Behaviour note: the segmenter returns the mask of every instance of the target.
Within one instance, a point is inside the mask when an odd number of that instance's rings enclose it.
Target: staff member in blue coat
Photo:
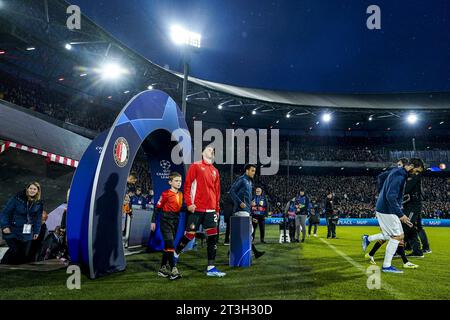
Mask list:
[[[253,184],[253,180],[256,173],[256,166],[248,163],[245,167],[245,173],[241,176],[236,179],[232,185],[230,189],[229,193],[234,203],[234,214],[239,213],[245,213],[250,217],[251,209],[252,192]],[[258,251],[252,243],[252,250],[254,253],[256,259],[260,257],[266,252],[262,251]]]
[[[25,190],[19,193],[8,201],[5,208],[0,215],[0,227],[2,231],[2,235],[7,244],[9,249],[5,254],[1,262],[3,264],[19,264],[27,262],[32,240],[37,240],[40,231],[43,209],[43,204],[40,199],[41,197],[41,188],[39,182],[32,182],[27,185]]]
[[[136,191],[134,195],[131,197],[130,202],[132,207],[135,206],[139,208],[140,209],[145,209],[146,207],[146,202],[147,202],[145,198],[142,194],[142,190],[140,187],[136,187]]]
[[[252,213],[253,229],[252,237],[254,241],[256,230],[259,224],[260,232],[260,239],[261,243],[266,243],[264,239],[265,239],[265,220],[267,217],[269,209],[269,203],[267,197],[263,192],[262,188],[257,187],[255,191],[255,195],[252,201]]]

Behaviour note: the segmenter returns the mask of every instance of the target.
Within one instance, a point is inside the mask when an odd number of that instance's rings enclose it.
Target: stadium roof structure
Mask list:
[[[63,0],[42,1],[18,0],[6,4],[0,11],[0,49],[7,53],[0,55],[0,68],[23,77],[30,73],[48,85],[100,99],[104,104],[119,107],[123,106],[132,96],[145,89],[150,85],[154,88],[166,91],[181,106],[182,74],[158,66],[126,46],[85,16],[82,16],[82,30],[69,30],[66,25],[67,14],[66,9],[70,4]],[[365,123],[369,131],[371,124],[376,129],[391,127],[402,117],[413,110],[425,115],[427,122],[434,125],[450,118],[450,92],[389,93],[371,94],[358,93],[354,94],[286,92],[247,88],[211,82],[190,77],[187,96],[188,110],[187,117],[221,125],[233,125],[250,127],[301,128],[306,130],[313,127],[317,120],[317,116],[325,111],[332,112],[341,129],[354,127],[355,123]],[[102,83],[92,72],[100,62],[109,60],[120,61],[130,72],[129,77],[117,83]],[[450,121],[446,121],[440,128],[449,130]],[[64,49],[67,43],[72,44],[72,50]],[[367,122],[368,116],[377,121]],[[29,51],[30,46],[36,49]],[[286,114],[291,116],[286,120]]]

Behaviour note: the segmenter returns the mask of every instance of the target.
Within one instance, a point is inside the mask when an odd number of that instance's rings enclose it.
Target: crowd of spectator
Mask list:
[[[372,150],[367,147],[360,148],[356,147],[352,148],[348,148],[327,146],[315,146],[317,147],[303,145],[294,143],[290,143],[289,159],[293,160],[310,161],[342,161],[365,162],[380,162],[389,160],[386,154],[379,150]]]
[[[375,205],[377,197],[376,182],[376,177],[368,176],[311,176],[295,175],[288,177],[284,175],[274,175],[270,176],[258,176],[255,181],[255,186],[261,186],[268,196],[272,205],[272,210],[276,211],[278,202],[280,211],[289,200],[296,196],[302,187],[306,189],[306,194],[320,205],[322,204],[328,191],[333,192],[338,211],[340,217],[355,218],[370,218],[375,216]],[[431,218],[450,218],[450,182],[447,178],[435,177],[423,177],[423,184],[425,198],[423,204],[424,217]],[[152,189],[147,161],[135,161],[132,171],[136,173],[138,182],[145,194]],[[226,196],[232,182],[238,175],[236,172],[231,180],[229,171],[220,170],[222,198]]]
[[[120,110],[110,107],[106,107],[100,102],[93,98],[84,97],[78,93],[70,96],[50,89],[42,83],[37,81],[25,80],[17,81],[15,77],[4,72],[0,72],[0,99],[7,101],[20,106],[46,115],[52,118],[98,132],[108,129],[113,123],[115,118]]]
[[[324,201],[327,191],[333,192],[335,201],[340,217],[361,218],[367,218],[374,217],[375,211],[375,204],[377,195],[376,184],[376,178],[368,176],[291,176],[288,180],[287,176],[281,175],[274,176],[262,176],[258,178],[258,182],[266,191],[270,198],[272,203],[286,203],[296,195],[302,187],[306,189],[306,193],[310,198],[320,204]],[[423,209],[424,217],[431,218],[450,218],[450,182],[448,178],[432,177],[423,177],[424,196]]]

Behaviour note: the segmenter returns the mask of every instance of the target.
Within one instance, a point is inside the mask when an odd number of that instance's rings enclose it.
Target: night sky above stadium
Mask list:
[[[336,0],[255,1],[135,0],[72,0],[71,3],[79,5],[82,12],[125,44],[157,64],[182,72],[181,50],[170,41],[169,32],[171,25],[178,24],[202,34],[202,48],[191,56],[191,76],[207,80],[248,87],[307,92],[397,92],[420,91],[450,91],[450,0],[424,0],[399,1],[385,0],[370,1]],[[366,26],[367,6],[377,4],[381,10],[381,30],[369,30]]]

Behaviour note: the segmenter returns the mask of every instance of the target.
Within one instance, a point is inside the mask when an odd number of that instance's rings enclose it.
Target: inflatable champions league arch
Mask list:
[[[141,93],[132,98],[119,114],[110,130],[102,133],[93,140],[83,155],[73,178],[68,204],[67,225],[68,246],[72,262],[80,265],[85,272],[93,279],[106,274],[121,271],[126,268],[122,238],[122,205],[126,190],[128,176],[135,157],[141,145],[148,159],[154,191],[154,199],[159,199],[161,192],[168,188],[167,180],[170,171],[176,171],[185,176],[185,164],[173,164],[171,155],[173,148],[179,143],[185,155],[191,155],[191,138],[184,117],[173,99],[160,90],[149,90]],[[163,244],[157,221],[157,231],[153,233],[148,245],[155,250],[162,250]],[[183,222],[180,222],[176,240],[177,242],[183,233]],[[176,130],[179,139],[172,142],[172,134]]]

